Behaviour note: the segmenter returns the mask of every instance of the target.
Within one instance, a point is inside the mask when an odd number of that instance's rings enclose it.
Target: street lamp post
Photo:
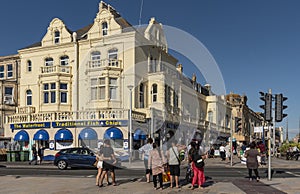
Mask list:
[[[127,86],[130,91],[130,99],[129,97],[130,102],[129,105],[130,103],[129,116],[129,138],[128,136],[129,140],[129,164],[131,164],[132,160],[132,142],[133,144],[132,137],[132,91],[133,87],[134,86],[130,85],[128,86]]]

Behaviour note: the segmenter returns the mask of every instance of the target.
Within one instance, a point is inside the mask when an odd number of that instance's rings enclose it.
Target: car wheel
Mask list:
[[[62,160],[58,161],[57,165],[60,170],[63,170],[67,168],[67,166],[68,166],[66,161]]]

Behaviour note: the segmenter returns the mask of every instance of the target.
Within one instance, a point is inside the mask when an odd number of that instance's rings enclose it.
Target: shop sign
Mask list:
[[[72,121],[56,122],[52,122],[52,127],[55,128],[65,128],[82,127],[99,127],[116,126],[127,126],[127,120],[94,120],[90,121]]]
[[[14,130],[23,129],[29,129],[44,128],[50,128],[51,124],[50,126],[50,122],[41,122],[37,123],[24,123],[10,124],[10,128]]]

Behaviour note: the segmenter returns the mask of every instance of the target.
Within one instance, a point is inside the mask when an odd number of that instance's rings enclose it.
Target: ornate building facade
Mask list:
[[[153,18],[150,19],[149,24],[140,28],[133,27],[111,6],[101,1],[99,5],[99,10],[92,24],[76,31],[70,30],[61,19],[54,18],[50,23],[46,33],[40,41],[18,51],[20,59],[20,69],[18,83],[17,99],[18,104],[15,114],[6,116],[4,135],[20,143],[23,150],[30,150],[31,144],[37,144],[45,147],[45,154],[53,155],[57,150],[68,147],[81,146],[86,146],[92,149],[97,148],[104,139],[110,139],[114,148],[120,152],[128,150],[129,146],[141,146],[147,137],[152,137],[163,143],[170,138],[175,137],[182,143],[187,144],[193,139],[210,141],[206,144],[214,144],[215,135],[209,135],[212,128],[216,131],[217,137],[221,134],[229,136],[229,120],[231,108],[226,104],[226,100],[212,94],[209,86],[203,86],[196,81],[196,77],[188,78],[183,74],[183,66],[169,53],[162,25]],[[207,113],[208,109],[216,116],[211,120]],[[133,140],[133,145],[129,145],[130,136]]]

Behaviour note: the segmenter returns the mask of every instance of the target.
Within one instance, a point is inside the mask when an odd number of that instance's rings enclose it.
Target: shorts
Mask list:
[[[171,176],[180,176],[180,166],[178,165],[169,165],[170,173]]]
[[[114,172],[114,167],[115,169],[114,165],[111,164],[104,161],[103,162],[103,170],[106,171]]]
[[[98,161],[97,166],[97,168],[103,168],[103,161]]]

